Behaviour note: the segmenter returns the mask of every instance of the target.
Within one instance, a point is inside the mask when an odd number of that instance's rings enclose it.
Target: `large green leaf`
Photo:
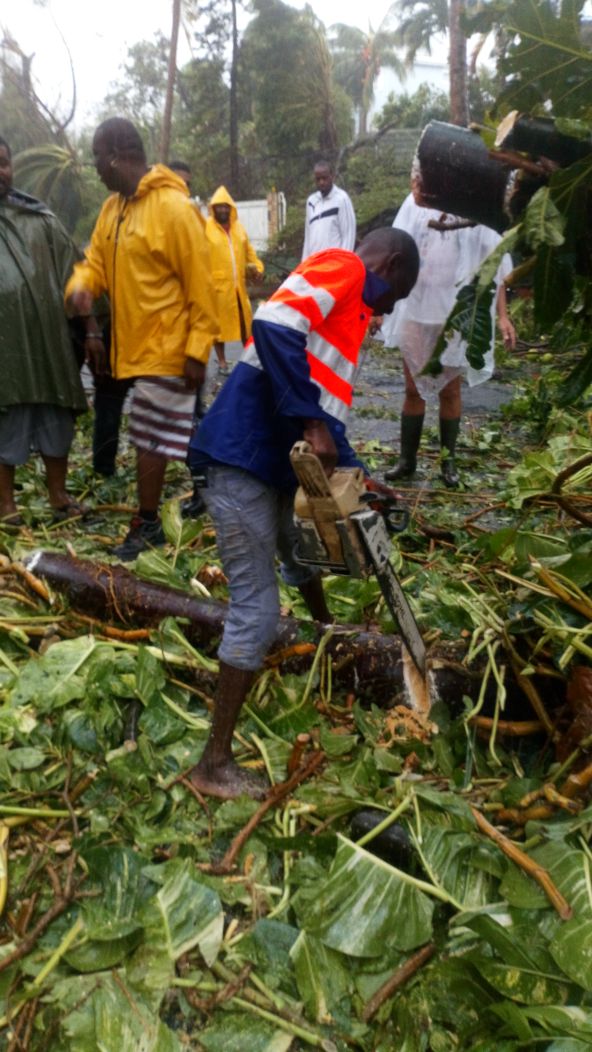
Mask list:
[[[550,186],[540,188],[533,196],[529,202],[523,217],[523,233],[530,247],[535,251],[545,245],[557,247],[563,244],[564,239],[565,218],[553,202]]]
[[[567,406],[575,404],[578,400],[592,384],[592,344],[587,349],[582,359],[576,364],[571,372],[562,383],[558,394],[557,401],[560,406]]]
[[[555,114],[571,117],[587,112],[592,96],[592,52],[581,43],[580,16],[584,0],[568,0],[560,5],[540,0],[518,0],[505,8],[503,19],[504,31],[510,44],[501,62],[502,73],[508,78],[508,85],[502,95],[504,108],[527,111],[550,99]]]
[[[12,703],[20,705],[34,701],[39,712],[46,712],[69,703],[72,699],[85,697],[85,680],[82,670],[97,645],[93,636],[81,636],[74,639],[62,641],[51,646],[41,658],[32,658],[22,670],[12,693]]]
[[[326,945],[352,957],[378,957],[390,948],[410,950],[428,941],[431,935],[433,903],[408,875],[392,867],[340,835],[336,855],[326,882],[320,889],[314,901],[308,903],[302,911],[301,922],[305,931],[321,940]]]
[[[577,1006],[529,1006],[519,1007],[506,1002],[492,1007],[492,1009],[500,1018],[509,1023],[518,1037],[527,1040],[535,1036],[535,1028],[538,1032],[536,1036],[546,1035],[550,1038],[559,1038],[563,1035],[582,1040],[585,1047],[590,1047],[592,1040],[592,1014],[585,1009]]]
[[[299,993],[307,1015],[311,1020],[324,1024],[330,1023],[336,1006],[348,993],[350,982],[348,970],[341,955],[327,947],[318,939],[302,931],[290,952],[294,965]]]
[[[511,254],[515,249],[520,235],[520,228],[516,225],[505,232],[495,249],[489,254],[480,267],[477,275],[478,279],[477,289],[479,293],[486,290],[495,278],[500,265],[505,254],[507,253]]]
[[[138,916],[140,907],[154,893],[154,885],[143,876],[144,859],[129,848],[114,846],[110,848],[98,847],[85,851],[83,856],[88,869],[89,883],[94,883],[101,894],[83,901],[84,935],[67,953],[66,958],[71,967],[83,972],[95,972],[109,968],[120,962],[134,950],[142,940],[143,928]]]
[[[454,307],[449,315],[424,372],[436,376],[441,370],[440,359],[446,348],[448,342],[454,334],[458,334],[467,344],[466,356],[469,363],[476,370],[483,367],[485,356],[490,349],[492,334],[491,303],[496,288],[493,279],[486,288],[479,287],[479,279],[477,275],[471,283],[460,289]]]
[[[211,964],[216,959],[222,940],[224,918],[219,898],[215,891],[194,879],[193,868],[189,862],[176,860],[160,866],[147,867],[144,874],[161,885],[158,892],[139,911],[138,916],[144,927],[144,944],[137,949],[130,967],[130,978],[138,985],[153,990],[166,988],[173,977],[175,961],[197,945],[206,963]]]
[[[181,1052],[181,1046],[176,1036],[159,1018],[153,1005],[145,1001],[135,988],[129,986],[125,970],[90,976],[71,976],[55,983],[48,999],[58,1009],[61,1032],[65,1039],[63,1044],[56,1041],[51,1045],[61,1052],[132,1052]]]
[[[199,1034],[199,1046],[209,1052],[260,1052],[287,1052],[293,1045],[293,1035],[244,1012],[231,1011],[221,1016]]]
[[[574,293],[575,271],[573,254],[544,244],[538,251],[534,271],[534,303],[536,320],[545,329],[550,328],[564,315],[571,305]]]
[[[587,855],[582,851],[572,848],[565,842],[558,841],[543,845],[531,853],[533,859],[548,871],[551,878],[573,910],[573,918],[565,922],[558,922],[549,947],[554,960],[567,976],[586,990],[592,990],[592,902],[590,864]],[[547,906],[548,902],[534,882],[513,866],[502,883],[502,891],[510,902],[523,907],[534,908]]]
[[[472,953],[469,958],[480,974],[499,994],[512,1000],[524,1004],[554,1004],[558,999],[567,1000],[569,993],[569,985],[531,968],[522,968],[510,965],[482,954]]]
[[[437,874],[438,881],[453,898],[467,909],[479,908],[495,898],[494,890],[498,882],[481,866],[482,842],[478,836],[442,826],[433,826],[423,825],[421,850],[429,864],[431,872]]]

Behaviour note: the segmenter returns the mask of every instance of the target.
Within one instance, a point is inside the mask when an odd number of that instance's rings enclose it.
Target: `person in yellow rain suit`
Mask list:
[[[99,376],[105,370],[105,350],[92,316],[92,302],[107,291],[110,300],[111,322],[110,366],[114,379],[134,379],[134,393],[128,421],[130,438],[137,451],[138,514],[133,517],[126,538],[112,552],[125,562],[136,558],[141,551],[166,542],[158,514],[167,461],[185,460],[192,431],[196,395],[204,381],[206,364],[218,329],[206,237],[184,181],[165,165],[148,166],[142,140],[135,126],[125,118],[111,117],[98,126],[92,144],[96,173],[111,193],[102,206],[83,262],[76,264],[65,290],[66,303],[72,313],[87,318],[86,352]]]
[[[216,296],[219,331],[214,345],[221,373],[228,373],[224,346],[226,342],[241,340],[244,345],[251,334],[252,312],[246,288],[247,277],[257,281],[263,273],[264,265],[258,257],[248,238],[246,230],[238,218],[237,207],[232,197],[224,186],[219,186],[209,202],[209,216],[206,222],[206,235],[210,249],[212,277]]]

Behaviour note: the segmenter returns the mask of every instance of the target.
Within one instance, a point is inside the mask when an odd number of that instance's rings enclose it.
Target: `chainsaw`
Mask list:
[[[329,478],[308,442],[298,441],[292,448],[290,460],[299,483],[295,498],[294,518],[298,531],[298,539],[294,553],[296,561],[336,574],[361,578],[376,577],[390,612],[398,625],[401,636],[421,676],[425,678],[426,666],[425,646],[414,616],[390,560],[392,534],[402,531],[408,524],[408,511],[397,506],[395,500],[367,490],[362,468],[337,468]]]

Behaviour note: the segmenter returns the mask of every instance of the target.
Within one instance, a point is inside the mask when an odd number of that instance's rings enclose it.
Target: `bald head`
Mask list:
[[[372,304],[375,315],[391,312],[395,302],[408,296],[416,282],[419,269],[419,254],[414,240],[404,231],[390,227],[383,227],[370,232],[362,241],[356,251],[368,269],[384,280],[390,287],[390,291],[380,296],[376,303]]]
[[[126,118],[114,117],[106,120],[97,127],[95,134],[95,139],[100,138],[108,149],[124,159],[146,162],[146,157],[142,139],[135,125]]]
[[[125,118],[113,117],[101,123],[96,130],[93,140],[93,153],[97,172],[101,180],[109,190],[129,196],[134,194],[140,180],[147,170],[146,157],[142,140],[134,124]]]

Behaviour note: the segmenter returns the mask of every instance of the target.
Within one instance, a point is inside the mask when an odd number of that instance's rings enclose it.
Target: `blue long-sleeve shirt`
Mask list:
[[[332,333],[331,321],[334,314],[335,334],[342,333],[349,317],[362,330],[360,343],[370,319],[372,303],[384,292],[385,282],[365,269],[358,257],[340,250],[332,250],[311,257],[284,283],[288,292],[278,291],[268,305],[258,311],[253,321],[253,338],[202,421],[190,444],[189,463],[194,472],[213,462],[242,468],[281,490],[292,490],[297,483],[288,458],[293,444],[302,438],[305,420],[317,418],[325,422],[336,445],[339,466],[363,466],[347,441],[345,422],[323,407],[323,402],[331,407],[334,401],[318,382],[311,380],[311,347],[317,347],[310,335],[322,331],[322,345],[330,349],[318,358],[324,369],[331,360],[335,370],[332,375],[338,390],[344,382],[338,371],[357,369],[357,344],[354,362],[351,346],[348,360],[340,358],[338,349],[325,338]],[[323,266],[323,286],[319,282],[319,264]],[[293,306],[302,303],[302,315]]]

